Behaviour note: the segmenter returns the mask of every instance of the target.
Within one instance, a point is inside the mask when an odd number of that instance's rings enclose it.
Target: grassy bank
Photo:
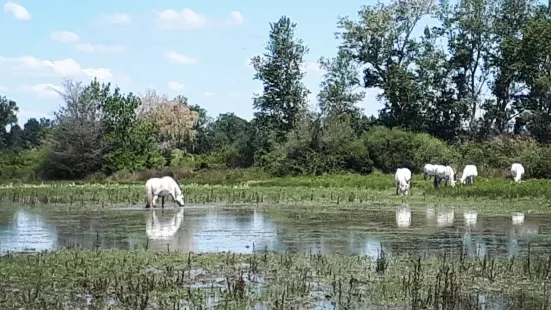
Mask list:
[[[219,309],[240,309],[256,305],[263,305],[273,309],[310,308],[323,303],[330,303],[341,308],[352,309],[411,305],[416,309],[436,308],[441,306],[447,309],[479,309],[481,297],[487,301],[495,298],[503,306],[516,309],[541,309],[548,301],[548,290],[545,283],[551,278],[550,258],[536,255],[512,260],[498,259],[470,259],[460,254],[456,256],[383,258],[373,261],[362,257],[276,254],[265,253],[256,255],[156,253],[140,251],[100,251],[68,249],[53,253],[32,255],[12,254],[0,258],[1,306],[6,309],[27,308],[75,309],[83,307],[90,301],[92,308],[103,309],[110,305],[110,309],[157,309],[204,308],[217,303]]]
[[[481,178],[472,186],[443,187],[436,191],[432,186],[432,182],[423,180],[422,175],[413,175],[411,195],[406,197],[395,195],[393,175],[376,173],[366,176],[354,174],[330,175],[315,177],[255,178],[256,174],[250,171],[236,171],[235,174],[227,174],[224,178],[232,181],[224,183],[219,178],[211,183],[200,182],[193,179],[181,180],[188,204],[226,204],[235,205],[242,204],[258,206],[277,211],[310,212],[329,212],[356,209],[364,210],[368,209],[393,208],[398,204],[407,203],[413,208],[423,208],[427,205],[442,205],[474,209],[483,214],[501,214],[505,211],[546,212],[551,211],[551,180],[530,179],[520,184],[513,184],[510,180]],[[40,184],[12,184],[0,186],[0,199],[7,203],[30,205],[69,205],[74,208],[104,208],[114,206],[145,205],[145,199],[143,182],[119,183],[97,183],[75,184],[64,182],[52,182]]]

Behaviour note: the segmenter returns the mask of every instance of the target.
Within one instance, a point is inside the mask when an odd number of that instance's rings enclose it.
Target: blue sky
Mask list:
[[[204,106],[212,117],[225,112],[232,112],[247,119],[252,117],[252,94],[261,90],[261,83],[253,80],[254,71],[246,64],[251,57],[263,53],[269,32],[269,22],[275,22],[284,14],[298,24],[297,34],[311,49],[306,58],[309,64],[305,83],[312,92],[312,99],[317,95],[322,75],[316,64],[320,56],[334,57],[338,43],[334,38],[337,16],[349,15],[355,17],[365,1],[345,0],[320,4],[311,0],[295,1],[189,1],[161,0],[155,2],[120,0],[73,1],[53,0],[46,1],[16,0],[16,2],[4,2],[0,18],[0,37],[2,44],[0,51],[0,93],[16,100],[20,108],[20,124],[32,117],[50,116],[62,103],[51,87],[56,87],[65,77],[88,82],[90,76],[96,76],[120,86],[124,92],[143,93],[149,87],[173,97],[180,94],[188,97],[191,103]],[[381,105],[375,99],[377,91],[371,89],[361,105],[367,114],[376,114]]]

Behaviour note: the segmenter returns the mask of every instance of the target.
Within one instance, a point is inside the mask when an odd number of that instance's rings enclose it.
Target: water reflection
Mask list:
[[[406,228],[410,226],[411,224],[411,210],[408,205],[403,207],[399,207],[396,211],[396,223],[399,228]]]
[[[0,252],[13,251],[30,252],[49,250],[53,250],[58,247],[57,238],[57,232],[55,226],[46,223],[40,215],[32,213],[24,209],[18,209],[9,223],[5,227],[0,226]]]
[[[437,212],[436,217],[436,219],[438,227],[441,227],[452,226],[454,222],[454,210],[450,210],[452,211],[441,211]]]
[[[180,228],[182,224],[184,216],[184,208],[181,208],[177,213],[173,215],[169,221],[160,221],[157,215],[155,210],[151,211],[146,222],[146,233],[149,239],[171,239]]]
[[[466,211],[463,213],[464,221],[465,226],[470,227],[476,226],[478,215],[476,211],[470,210],[468,211]]]
[[[379,257],[382,249],[389,256],[405,253],[420,253],[432,255],[442,252],[458,252],[464,249],[471,256],[498,255],[507,256],[525,254],[529,241],[533,251],[548,251],[551,241],[547,236],[551,233],[551,216],[545,215],[513,222],[510,215],[498,217],[479,217],[475,210],[460,211],[464,221],[455,221],[454,209],[427,209],[428,213],[415,211],[408,205],[400,205],[393,211],[370,211],[327,216],[315,215],[304,218],[279,214],[275,218],[255,209],[227,209],[211,207],[191,208],[161,211],[157,210],[138,211],[114,210],[83,214],[79,212],[50,212],[43,209],[41,214],[36,214],[25,209],[13,210],[11,214],[0,212],[0,235],[0,243],[2,251],[29,248],[37,250],[52,249],[68,244],[77,244],[83,247],[122,248],[130,249],[145,248],[155,251],[216,252],[258,253],[264,250],[295,253],[341,253],[347,255],[360,255],[375,258]]]

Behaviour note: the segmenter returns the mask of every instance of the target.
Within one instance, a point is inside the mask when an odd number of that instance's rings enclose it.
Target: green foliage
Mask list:
[[[383,127],[375,127],[363,135],[362,139],[373,161],[375,167],[386,173],[393,173],[398,168],[403,167],[407,167],[413,172],[421,172],[425,164],[429,163],[450,164],[454,162],[454,155],[451,149],[443,142],[426,134],[416,134],[399,130],[388,129]]]
[[[303,84],[302,80],[305,74],[302,68],[304,62],[303,57],[308,53],[308,49],[300,39],[295,39],[295,32],[296,24],[284,15],[275,23],[270,23],[270,38],[263,56],[256,56],[251,59],[252,66],[256,71],[253,79],[262,81],[264,88],[264,94],[255,96],[253,100],[253,107],[259,111],[254,114],[261,123],[264,130],[274,130],[280,142],[292,130],[296,127],[306,109],[308,91]]]

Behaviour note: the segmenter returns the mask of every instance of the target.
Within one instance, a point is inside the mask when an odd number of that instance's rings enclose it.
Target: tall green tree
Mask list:
[[[341,39],[341,48],[350,54],[364,68],[364,87],[369,88],[379,88],[383,90],[384,107],[380,112],[381,122],[390,127],[400,126],[415,131],[422,131],[425,125],[424,118],[425,107],[421,106],[422,99],[416,76],[412,69],[418,56],[418,43],[412,35],[420,20],[433,10],[433,4],[431,0],[419,0],[417,1],[393,1],[389,4],[378,3],[374,5],[364,6],[358,14],[358,20],[353,20],[348,17],[341,18],[338,23],[340,31],[336,36]]]
[[[530,19],[534,10],[534,0],[498,0],[495,4],[493,23],[491,32],[494,45],[490,52],[489,62],[495,78],[489,83],[494,98],[485,101],[482,107],[485,111],[483,134],[500,134],[507,131],[512,120],[520,114],[517,107],[520,102],[524,88],[518,77],[518,69],[523,57],[519,53],[523,29]]]
[[[17,114],[19,110],[16,102],[4,96],[0,96],[0,147],[4,148],[8,146],[9,135],[6,129],[7,126],[11,126],[17,123]]]
[[[94,80],[89,87],[89,91],[93,93],[99,100],[102,113],[102,130],[106,144],[105,165],[105,171],[109,174],[120,170],[133,171],[149,167],[148,161],[150,153],[155,147],[155,140],[156,128],[153,123],[138,120],[136,111],[141,104],[140,98],[131,93],[125,95],[121,93],[118,87],[111,91],[111,84],[101,84]]]
[[[357,91],[361,84],[357,65],[349,54],[344,50],[339,50],[337,56],[332,59],[321,57],[319,61],[320,67],[326,71],[324,78],[320,85],[321,90],[318,95],[318,102],[322,115],[331,117],[348,116],[358,117],[361,111],[357,105],[360,101],[364,99],[365,95],[365,91]]]
[[[270,24],[270,32],[265,55],[252,57],[251,62],[256,72],[253,79],[263,82],[263,95],[255,95],[253,106],[257,111],[255,115],[262,127],[274,132],[277,141],[284,141],[287,133],[296,127],[297,123],[306,109],[308,91],[302,81],[305,74],[303,70],[304,56],[309,52],[302,40],[295,37],[296,24],[291,22],[290,18],[283,16],[276,22]]]
[[[96,172],[103,171],[105,144],[103,140],[101,104],[103,97],[81,82],[67,80],[62,83],[63,91],[58,92],[66,104],[54,113],[56,126],[47,142],[46,146],[49,151],[43,168],[46,178],[61,179],[79,179]]]
[[[457,4],[451,5],[448,0],[441,1],[437,13],[442,25],[436,28],[435,34],[445,39],[450,57],[448,64],[455,90],[454,98],[458,101],[458,105],[465,105],[468,109],[465,120],[471,130],[476,127],[476,118],[482,103],[482,91],[489,81],[491,67],[489,63],[490,52],[493,45],[492,35],[493,5],[494,0],[459,0]]]

